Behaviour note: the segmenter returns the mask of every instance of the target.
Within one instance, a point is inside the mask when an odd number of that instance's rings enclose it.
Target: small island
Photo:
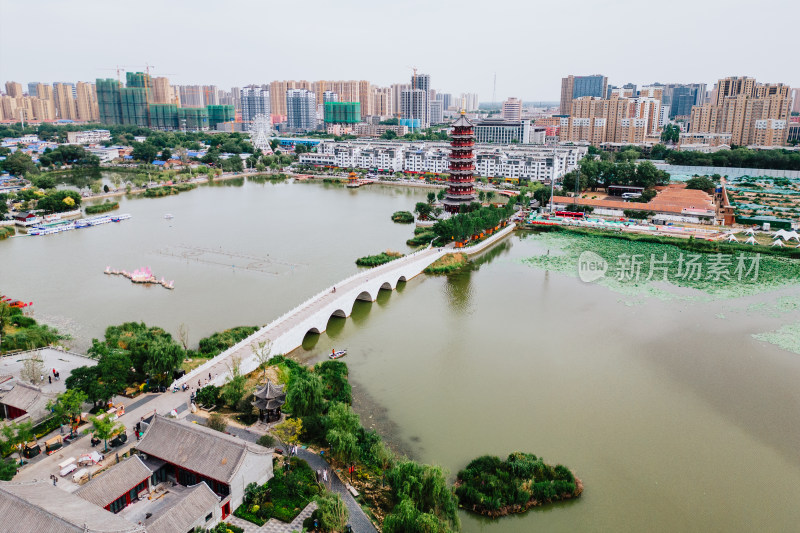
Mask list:
[[[504,461],[495,456],[483,456],[475,459],[458,473],[455,488],[460,506],[472,512],[494,518],[513,513],[522,513],[533,507],[562,500],[579,497],[583,491],[583,484],[568,468],[562,465],[550,466],[535,455],[521,452],[514,452]]]
[[[93,215],[102,213],[114,210],[119,208],[119,203],[106,201],[106,202],[94,205],[90,205],[85,207],[85,211],[87,215]]]
[[[404,254],[394,251],[388,250],[376,255],[366,256],[359,258],[355,261],[357,266],[368,267],[373,267],[381,265],[404,256]]]
[[[399,223],[414,223],[414,216],[411,212],[407,211],[397,211],[392,214],[392,221]]]

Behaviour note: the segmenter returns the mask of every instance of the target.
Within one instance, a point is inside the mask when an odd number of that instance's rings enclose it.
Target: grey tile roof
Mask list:
[[[29,411],[30,407],[37,402],[43,393],[40,389],[31,385],[17,381],[12,389],[0,399],[0,403],[27,411]]]
[[[121,463],[110,468],[79,488],[74,494],[100,507],[104,507],[129,491],[143,480],[147,480],[153,472],[144,464],[138,456],[132,456]]]
[[[0,482],[0,515],[5,525],[12,526],[11,530],[15,533],[70,533],[74,532],[87,533],[145,533],[144,528],[131,523],[120,517],[74,495],[55,487],[47,481],[33,482]]]
[[[203,482],[191,487],[184,497],[167,506],[146,522],[147,533],[169,533],[189,531],[198,520],[213,512],[220,501],[219,497]]]
[[[247,453],[270,456],[272,452],[265,448],[203,426],[167,418],[156,415],[136,448],[141,452],[153,456],[215,480],[230,483]]]

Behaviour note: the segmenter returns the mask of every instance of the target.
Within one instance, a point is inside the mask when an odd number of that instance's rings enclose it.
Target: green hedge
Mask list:
[[[0,226],[0,240],[3,240],[12,236],[15,234],[15,228],[12,226]]]

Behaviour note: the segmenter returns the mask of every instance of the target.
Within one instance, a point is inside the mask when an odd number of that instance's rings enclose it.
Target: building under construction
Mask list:
[[[112,79],[98,79],[96,83],[100,121],[105,124],[135,125],[165,131],[177,130],[188,131],[206,131],[211,128],[215,128],[218,123],[232,121],[235,117],[234,107],[230,105],[210,105],[206,107],[188,108],[172,104],[154,103],[150,75],[140,72],[127,72],[126,77],[126,86],[122,86],[121,81]]]

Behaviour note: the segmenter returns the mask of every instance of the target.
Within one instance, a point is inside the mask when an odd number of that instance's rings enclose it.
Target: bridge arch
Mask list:
[[[402,282],[406,282],[407,280],[405,276],[401,275],[398,279],[397,283]]]
[[[330,317],[335,317],[346,318],[347,314],[344,310],[340,309],[336,309],[331,313]]]
[[[374,301],[374,299],[371,294],[367,291],[362,291],[356,298],[356,300],[368,301],[370,302]]]
[[[385,282],[380,286],[380,290],[389,290],[389,291],[393,290],[393,288],[389,281]]]

